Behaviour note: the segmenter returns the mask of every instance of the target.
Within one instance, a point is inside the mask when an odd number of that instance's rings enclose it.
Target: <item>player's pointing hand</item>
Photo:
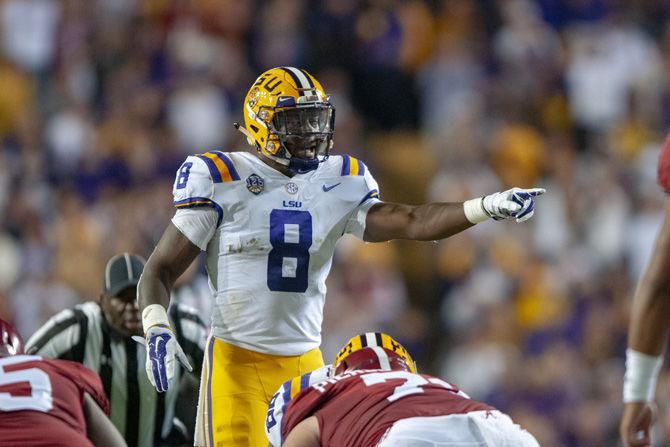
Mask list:
[[[471,200],[465,203],[466,218],[475,224],[491,217],[495,220],[500,220],[510,218],[515,218],[517,222],[522,222],[531,218],[534,213],[535,203],[535,199],[547,191],[543,188],[536,188],[526,189],[516,187],[502,192],[498,192],[476,199]]]

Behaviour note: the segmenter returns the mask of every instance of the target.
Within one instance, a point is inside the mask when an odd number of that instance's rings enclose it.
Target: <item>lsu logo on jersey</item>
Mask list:
[[[283,207],[290,208],[298,208],[302,207],[302,203],[301,201],[291,200],[284,200],[282,203]]]

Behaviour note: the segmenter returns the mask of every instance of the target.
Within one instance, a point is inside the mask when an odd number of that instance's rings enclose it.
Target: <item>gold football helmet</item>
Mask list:
[[[416,364],[406,349],[398,342],[389,335],[381,332],[369,332],[364,334],[358,335],[350,339],[346,345],[339,351],[332,365],[332,371],[336,371],[340,363],[348,356],[352,353],[367,347],[379,347],[387,349],[395,353],[404,360],[412,373],[417,373]]]
[[[319,163],[326,160],[331,147],[334,128],[335,110],[320,83],[307,71],[292,67],[277,67],[269,70],[260,75],[247,93],[244,102],[245,129],[236,125],[247,137],[249,144],[255,146],[259,152],[277,162],[288,167],[295,173],[301,173],[316,169]]]

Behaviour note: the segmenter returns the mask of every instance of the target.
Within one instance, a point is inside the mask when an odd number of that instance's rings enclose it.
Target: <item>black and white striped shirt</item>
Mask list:
[[[111,404],[111,420],[124,436],[129,446],[146,447],[158,445],[171,431],[181,381],[184,371],[180,364],[175,374],[175,382],[166,393],[158,393],[148,380],[145,368],[146,350],[129,337],[122,337],[111,329],[103,315],[99,303],[88,302],[61,312],[53,317],[28,340],[26,352],[51,358],[58,358],[79,362],[98,373]],[[168,310],[179,343],[184,350],[199,380],[207,334],[207,329],[194,309],[175,303]],[[195,420],[195,407],[192,414]]]

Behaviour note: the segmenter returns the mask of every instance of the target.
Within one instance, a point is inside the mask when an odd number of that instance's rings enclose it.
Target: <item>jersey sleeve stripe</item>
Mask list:
[[[342,154],[343,162],[341,172],[341,176],[344,176],[349,175],[350,165],[350,159],[349,155],[344,154],[343,156]]]
[[[372,198],[380,198],[378,190],[375,189],[368,192],[359,203],[359,205],[360,205]]]
[[[350,176],[354,176],[358,175],[359,171],[359,164],[357,159],[353,157],[350,157]]]
[[[220,182],[231,182],[232,178],[228,168],[226,164],[222,160],[222,159],[213,153],[206,153],[202,155],[210,160],[215,166],[218,172],[219,176],[221,180]]]
[[[301,391],[306,389],[309,387],[310,383],[311,372],[309,372],[301,376],[300,381],[300,389]]]
[[[210,199],[202,197],[190,197],[185,199],[172,202],[176,209],[183,209],[203,207],[207,207],[212,208],[216,210],[218,214],[217,227],[220,225],[223,218],[223,210],[220,205]]]
[[[197,155],[197,157],[204,161],[208,168],[213,182],[216,183],[222,183],[223,180],[219,171],[214,161],[210,158],[205,154],[201,155]]]
[[[282,410],[281,411],[282,415],[286,415],[286,410],[290,402],[291,398],[291,381],[288,381],[283,384],[283,392],[282,396],[283,400]],[[284,438],[283,429],[283,425],[286,418],[282,417],[282,421],[281,422],[282,426],[280,426],[280,434],[281,442],[283,445]]]
[[[299,375],[298,377],[294,377],[291,381],[290,386],[290,398],[292,399],[300,392],[301,388],[301,378]]]
[[[237,172],[231,159],[223,153],[219,151],[214,151],[213,154],[219,159],[214,161],[222,174],[222,178],[226,181],[235,181],[240,180],[240,176]],[[209,154],[204,154],[207,156]]]
[[[366,169],[366,165],[361,161],[357,160],[359,168],[358,171],[359,171],[358,174],[359,176],[363,176],[365,173]]]
[[[365,174],[366,166],[360,161],[354,157],[344,154],[346,155],[342,155],[343,161],[341,172],[341,176],[362,176]]]

